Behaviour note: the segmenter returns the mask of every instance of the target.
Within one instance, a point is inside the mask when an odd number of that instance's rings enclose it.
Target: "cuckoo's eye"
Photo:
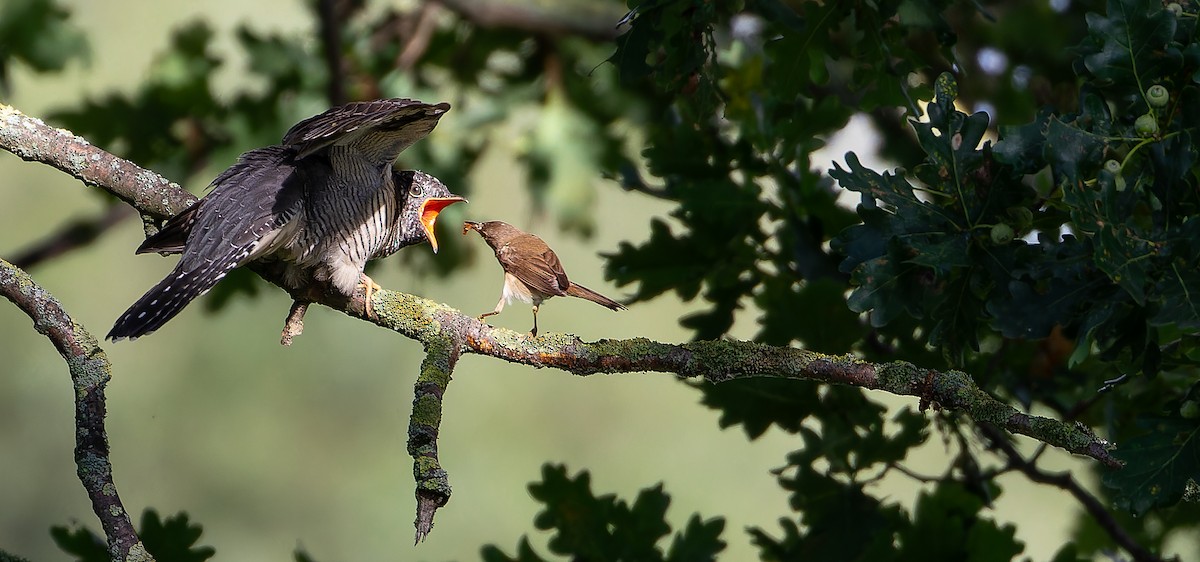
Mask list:
[[[414,183],[410,189],[410,196],[421,196],[423,192],[423,188],[420,184]]]

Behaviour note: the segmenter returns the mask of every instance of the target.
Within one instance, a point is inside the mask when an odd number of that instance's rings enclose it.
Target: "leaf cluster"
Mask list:
[[[0,94],[8,94],[12,88],[12,66],[22,64],[35,72],[55,72],[63,70],[71,60],[87,60],[89,53],[87,41],[82,32],[69,22],[70,12],[51,0],[9,0],[0,7]]]
[[[150,554],[157,560],[187,562],[203,562],[215,556],[215,551],[212,547],[196,545],[202,533],[202,526],[190,521],[187,513],[181,513],[162,519],[154,509],[147,509],[143,514],[138,530],[138,536]],[[77,526],[72,528],[55,526],[51,530],[51,535],[59,548],[79,562],[108,562],[111,558],[104,540],[85,527]]]
[[[956,109],[957,87],[948,75],[940,76],[924,119],[911,122],[926,157],[910,173],[880,174],[847,157],[848,170],[837,166],[830,172],[844,187],[864,195],[857,211],[862,222],[834,238],[834,247],[847,254],[841,268],[851,274],[854,288],[847,302],[855,310],[869,313],[873,325],[883,327],[906,315],[917,320],[932,345],[943,350],[952,364],[964,365],[985,339],[1044,340],[1057,336],[1074,340],[1068,367],[1082,363],[1093,354],[1102,368],[1141,373],[1147,380],[1130,389],[1126,404],[1141,402],[1140,408],[1121,408],[1090,419],[1114,427],[1116,440],[1133,439],[1118,455],[1137,467],[1105,479],[1114,487],[1118,503],[1143,514],[1149,507],[1175,505],[1196,477],[1195,419],[1182,417],[1180,407],[1195,384],[1197,312],[1190,295],[1198,285],[1197,223],[1196,122],[1198,51],[1194,14],[1177,15],[1156,2],[1113,1],[1104,15],[1088,14],[1088,34],[1077,49],[1076,70],[1083,80],[1076,111],[1044,110],[1028,125],[1001,129],[996,145],[984,140],[990,120],[982,111],[970,115]],[[1099,389],[1103,369],[1060,370],[1061,377]],[[1164,415],[1172,421],[1141,437],[1138,428]],[[1147,91],[1154,84],[1167,91],[1170,101],[1151,103]],[[998,377],[997,388],[1011,392],[1015,389]],[[1066,398],[1060,391],[1047,397],[1051,402]]]
[[[722,518],[704,519],[697,515],[691,516],[684,530],[675,534],[665,551],[657,544],[672,531],[664,518],[671,499],[660,485],[642,490],[631,505],[611,495],[596,496],[591,490],[589,474],[585,471],[572,478],[562,465],[544,465],[542,472],[542,481],[531,484],[529,489],[533,498],[546,506],[533,521],[538,529],[554,531],[549,540],[549,551],[576,560],[627,560],[673,562],[715,560],[726,544],[719,538],[725,524]],[[488,562],[539,562],[546,560],[537,554],[527,538],[521,539],[515,556],[509,556],[495,546],[487,546],[482,551],[482,559]]]

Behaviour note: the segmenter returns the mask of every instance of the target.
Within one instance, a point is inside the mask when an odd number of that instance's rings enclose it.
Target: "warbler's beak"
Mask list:
[[[420,211],[420,221],[434,252],[437,253],[438,249],[438,244],[434,230],[435,223],[439,213],[449,205],[460,202],[468,202],[465,198],[455,196],[450,197],[429,198],[421,204]]]
[[[481,227],[481,223],[473,221],[464,221],[462,230],[462,234],[466,235],[472,230],[479,231]]]

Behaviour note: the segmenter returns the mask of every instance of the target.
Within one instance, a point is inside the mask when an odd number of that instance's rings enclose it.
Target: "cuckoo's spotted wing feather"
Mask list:
[[[372,162],[378,164],[390,163],[405,149],[428,134],[450,107],[447,103],[429,104],[409,99],[384,99],[372,101],[352,103],[333,108],[296,124],[284,135],[283,144],[295,150],[297,159],[306,158],[332,145],[352,145]]]
[[[200,207],[199,201],[165,222],[157,233],[147,238],[134,253],[139,254],[156,252],[170,254],[181,253],[184,248],[189,234],[195,222],[197,213]]]
[[[528,234],[523,234],[496,250],[497,258],[504,270],[516,277],[536,292],[549,296],[561,296],[565,295],[570,282],[556,254],[538,237]],[[513,249],[512,243],[519,244],[522,249],[520,256]]]
[[[276,146],[253,150],[242,155],[237,163],[214,180],[212,192],[184,213],[174,226],[169,221],[163,230],[172,229],[159,243],[152,245],[148,251],[168,251],[177,245],[178,231],[186,230],[186,243],[182,248],[182,256],[172,273],[150,290],[120,317],[108,335],[109,339],[135,338],[152,332],[172,318],[190,302],[210,289],[232,269],[286,242],[286,225],[299,213],[303,179],[295,170],[289,150]]]

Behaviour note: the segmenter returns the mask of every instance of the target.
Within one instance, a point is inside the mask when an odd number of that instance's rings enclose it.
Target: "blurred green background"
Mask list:
[[[717,413],[698,405],[699,394],[664,374],[577,377],[468,355],[460,362],[445,401],[439,453],[455,490],[426,543],[413,547],[413,485],[405,435],[420,347],[408,340],[319,307],[309,312],[305,332],[290,349],[277,344],[289,300],[283,292],[262,285],[258,299],[239,299],[216,315],[194,305],[161,331],[139,341],[105,345],[115,371],[109,390],[109,435],[119,491],[135,516],[148,506],[165,515],[185,510],[206,530],[200,543],[217,547],[217,559],[278,561],[300,545],[318,560],[473,560],[484,543],[510,549],[521,534],[530,532],[537,508],[525,489],[547,461],[591,470],[594,491],[631,498],[639,489],[662,481],[673,500],[668,518],[678,527],[693,513],[727,516],[725,560],[751,559],[755,554],[742,530],[750,525],[773,529],[787,502],[770,471],[797,442],[775,429],[752,443],[738,429],[718,430]],[[49,538],[48,527],[76,521],[98,528],[74,471],[71,387],[65,366],[52,347],[13,306],[0,305],[0,440],[0,548],[37,560],[65,560]],[[261,32],[315,32],[305,6],[296,1],[175,3],[115,0],[63,2],[92,43],[91,62],[47,79],[16,66],[9,103],[33,117],[112,91],[132,91],[177,26],[200,17],[214,28],[218,55],[226,60],[217,77],[218,92],[242,79],[232,33],[241,23]],[[620,299],[621,291],[603,279],[599,252],[612,252],[621,241],[642,242],[649,234],[649,218],[666,214],[667,204],[598,178],[592,238],[566,234],[532,210],[513,146],[492,145],[471,181],[470,202],[443,213],[439,236],[456,237],[462,219],[503,219],[542,235],[558,252],[573,280]],[[132,255],[144,235],[134,219],[90,247],[31,271],[93,334],[103,334],[120,312],[170,269],[174,259]],[[103,202],[62,173],[0,152],[0,255],[9,255],[46,235],[68,218],[101,213]],[[677,323],[690,307],[669,295],[618,314],[579,300],[555,299],[541,309],[541,330],[572,332],[588,340],[642,336],[663,341],[686,341],[692,334]],[[473,314],[492,309],[500,292],[501,270],[479,240],[471,238],[470,264],[446,280],[418,274],[393,257],[372,273],[384,287],[423,295]],[[1055,552],[1074,521],[1066,493],[1036,489],[1021,479],[1004,477],[1005,493],[996,506],[999,521],[1035,510],[1043,523],[1019,528],[1028,555],[1040,560]],[[854,125],[825,152],[866,151],[873,140]],[[910,465],[934,471],[945,465],[943,444],[934,439]],[[492,322],[519,331],[530,327],[528,306],[513,306]],[[918,490],[907,480],[885,482],[881,496],[909,502]],[[756,331],[756,317],[743,311],[731,335],[748,338]],[[1079,467],[1081,463],[1052,450],[1046,468]],[[230,162],[212,161],[204,180],[184,185],[194,193]],[[872,395],[897,409],[916,401]],[[454,110],[441,126],[454,126]]]

